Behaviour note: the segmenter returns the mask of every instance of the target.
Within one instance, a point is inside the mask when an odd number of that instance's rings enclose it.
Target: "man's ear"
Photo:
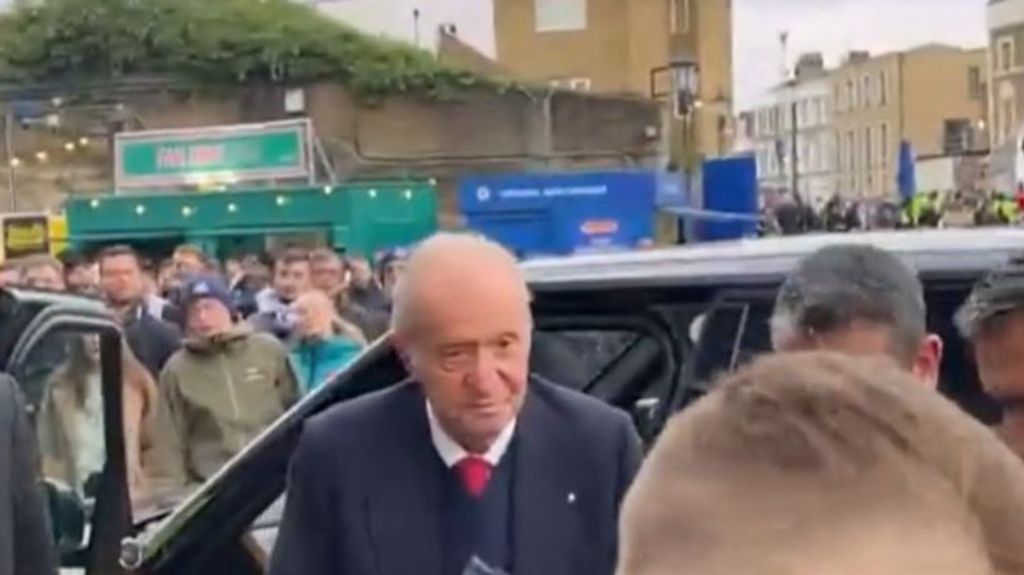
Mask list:
[[[934,334],[928,334],[918,348],[912,367],[913,374],[921,383],[932,389],[938,389],[944,346],[942,338]]]
[[[413,355],[411,352],[411,347],[407,338],[398,334],[397,332],[391,331],[390,339],[395,350],[407,373],[413,373]]]

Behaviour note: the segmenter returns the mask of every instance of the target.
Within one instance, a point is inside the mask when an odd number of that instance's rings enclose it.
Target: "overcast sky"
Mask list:
[[[865,49],[875,53],[903,49],[924,43],[937,42],[975,47],[986,45],[985,0],[734,0],[734,30],[736,90],[738,108],[742,109],[756,103],[770,87],[779,81],[782,62],[778,33],[788,30],[790,66],[800,52],[821,51],[825,53],[827,64],[834,65],[842,54],[852,49]]]

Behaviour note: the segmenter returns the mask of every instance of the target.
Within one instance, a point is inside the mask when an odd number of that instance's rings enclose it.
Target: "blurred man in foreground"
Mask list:
[[[1024,467],[991,433],[938,394],[932,393],[887,361],[821,353],[769,356],[723,381],[708,396],[672,419],[645,463],[623,507],[620,575],[733,575],[747,573],[909,575],[979,575],[1024,573]]]
[[[514,258],[500,246],[473,236],[442,234],[426,240],[415,252],[396,287],[392,323],[395,346],[414,380],[337,406],[307,423],[292,462],[285,515],[270,566],[271,575],[461,575],[474,556],[493,567],[525,575],[609,575],[615,566],[618,505],[641,459],[640,442],[627,415],[597,401],[528,375],[532,327],[529,292]]]
[[[971,342],[980,380],[986,392],[1000,404],[1003,410],[1003,417],[999,430],[1001,436],[1020,457],[1024,458],[1024,259],[1015,259],[1005,266],[991,272],[976,285],[968,299],[957,315],[957,325],[963,337]]]
[[[892,254],[868,245],[845,244],[825,247],[804,259],[786,279],[779,291],[771,323],[773,345],[777,351],[795,351],[823,349],[859,356],[883,355],[894,359],[924,384],[933,388],[937,387],[943,347],[940,337],[927,332],[926,321],[927,315],[922,285],[916,274]]]
[[[27,410],[17,384],[6,375],[0,375],[0,575],[56,575],[57,571],[54,544],[43,494],[39,484],[40,464],[36,448],[36,438],[28,421]]]

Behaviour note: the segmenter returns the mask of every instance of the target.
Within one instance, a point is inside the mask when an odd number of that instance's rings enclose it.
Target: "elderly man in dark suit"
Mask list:
[[[30,427],[21,393],[13,380],[5,375],[0,375],[0,575],[55,575],[56,567],[53,538],[46,511],[42,491],[39,486],[39,464],[35,446],[36,439]]]
[[[473,558],[506,572],[524,575],[608,575],[616,562],[618,506],[641,461],[641,445],[628,416],[594,400],[532,377],[527,373],[532,327],[529,292],[512,256],[495,244],[473,236],[442,234],[426,240],[414,254],[397,286],[393,319],[394,343],[414,379],[387,391],[337,406],[308,423],[292,463],[285,516],[271,562],[270,575],[459,575]]]

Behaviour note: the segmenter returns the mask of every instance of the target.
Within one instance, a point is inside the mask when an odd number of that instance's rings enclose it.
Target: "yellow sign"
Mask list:
[[[5,259],[19,258],[31,255],[49,253],[49,220],[44,214],[40,216],[12,216],[4,218],[2,226],[4,255]]]

